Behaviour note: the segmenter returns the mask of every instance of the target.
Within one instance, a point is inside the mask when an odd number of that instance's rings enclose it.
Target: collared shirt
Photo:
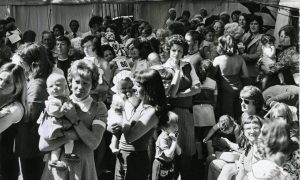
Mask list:
[[[67,36],[70,40],[74,38],[81,37],[82,37],[83,33],[79,32],[76,32],[76,33],[75,37],[73,32],[70,32]]]
[[[90,96],[89,96],[86,98],[82,100],[78,98],[73,94],[70,97],[70,98],[74,103],[78,105],[83,112],[88,112],[90,108],[93,101],[92,97]]]

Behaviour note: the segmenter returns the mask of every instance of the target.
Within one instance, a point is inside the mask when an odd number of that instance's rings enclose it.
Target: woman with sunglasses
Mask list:
[[[240,94],[240,98],[239,98],[241,105],[242,115],[241,119],[245,119],[248,116],[254,115],[258,115],[261,116],[262,114],[262,109],[264,101],[261,90],[254,86],[246,86],[241,90]]]

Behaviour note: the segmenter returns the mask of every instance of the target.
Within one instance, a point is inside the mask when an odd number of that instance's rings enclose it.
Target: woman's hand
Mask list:
[[[67,139],[72,140],[78,140],[79,138],[79,137],[75,131],[73,130],[67,130],[69,131],[65,131],[64,134]]]
[[[78,116],[74,105],[72,106],[68,106],[67,110],[68,109],[65,113],[65,115],[72,124],[77,123],[79,119],[78,120]]]

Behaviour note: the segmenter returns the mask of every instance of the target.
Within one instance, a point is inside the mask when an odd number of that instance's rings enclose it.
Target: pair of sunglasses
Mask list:
[[[241,104],[243,102],[248,105],[250,102],[254,102],[254,100],[251,100],[243,98],[239,98]]]

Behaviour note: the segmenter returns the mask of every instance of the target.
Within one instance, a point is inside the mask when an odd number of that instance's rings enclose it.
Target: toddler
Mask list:
[[[174,173],[174,162],[173,162],[175,154],[180,155],[181,153],[181,149],[178,145],[177,143],[178,129],[178,116],[174,113],[170,111],[168,114],[169,119],[163,127],[161,128],[162,130],[161,134],[158,137],[156,143],[156,148],[155,159],[153,163],[152,176],[152,180],[157,180],[168,179],[172,180],[175,178]]]
[[[224,145],[223,140],[225,140],[227,142],[235,142],[237,141],[239,137],[241,132],[240,127],[234,120],[231,116],[227,115],[224,115],[219,118],[219,122],[212,127],[205,138],[203,140],[204,143],[208,143],[206,142],[212,137],[213,137],[213,141],[212,145],[213,145],[215,151],[222,151],[220,152],[228,151],[231,149],[232,149],[226,142]]]
[[[53,140],[58,138],[64,136],[64,131],[68,130],[72,127],[72,123],[67,119],[67,113],[73,106],[68,96],[67,83],[65,77],[62,75],[54,73],[50,75],[47,79],[47,91],[49,95],[48,99],[45,103],[45,111],[43,115],[41,115],[39,121],[40,125],[39,130],[39,134],[44,138],[48,140]],[[61,152],[61,148],[51,151],[51,159],[49,165],[52,167],[60,168],[64,168],[65,164],[61,161],[59,159]],[[65,158],[72,160],[76,160],[79,158],[74,154],[72,154],[74,143],[74,141],[70,141],[64,145],[65,153]]]
[[[124,120],[129,120],[133,112],[133,111],[139,103],[137,99],[133,94],[133,87],[134,85],[132,81],[129,77],[124,77],[126,78],[121,79],[117,82],[115,87],[112,88],[113,91],[116,91],[116,94],[113,95],[112,102],[110,109],[108,111],[108,116],[107,121],[108,119],[108,125],[111,125],[115,123],[122,125]],[[115,135],[115,133],[112,137],[110,147],[111,151],[116,155],[119,151],[119,142],[120,134]]]
[[[261,39],[262,45],[262,57],[258,60],[257,64],[259,68],[260,72],[260,73],[257,79],[262,82],[262,89],[266,89],[267,87],[267,83],[269,79],[271,74],[275,73],[276,69],[275,62],[276,64],[276,49],[274,43],[275,45],[275,38],[272,36],[268,34],[264,34]],[[280,80],[280,84],[285,84],[284,81],[284,77],[282,73],[278,73],[278,79]]]
[[[114,50],[117,55],[120,47],[120,44],[116,41],[115,34],[112,32],[105,32],[104,38],[105,37],[107,39],[108,43]]]
[[[215,31],[214,30],[212,27],[208,27],[204,29],[203,32],[205,36],[204,36],[205,38],[200,45],[200,53],[203,58],[206,59],[214,60],[214,58],[218,56],[217,49],[217,47],[215,43],[214,42]]]
[[[174,82],[172,82],[174,75],[174,70],[173,70],[170,68],[165,67],[161,65],[154,65],[156,66],[152,66],[151,68],[157,70],[159,73],[162,79],[163,84],[165,89],[165,93],[168,98],[172,93],[171,90],[172,92],[172,87],[174,84]]]

